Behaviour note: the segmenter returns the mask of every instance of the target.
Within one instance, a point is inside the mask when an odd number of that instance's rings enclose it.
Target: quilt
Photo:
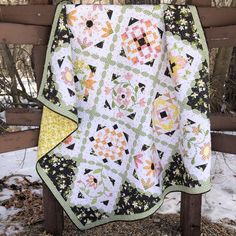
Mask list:
[[[52,192],[70,218],[79,229],[86,229],[112,221],[141,219],[154,213],[162,204],[166,195],[171,192],[184,192],[192,194],[207,193],[211,188],[210,176],[211,162],[211,149],[209,111],[209,56],[206,41],[197,11],[194,6],[167,5],[81,5],[66,1],[58,4],[53,23],[45,62],[43,78],[37,99],[43,103],[43,113],[41,122],[38,155],[36,167],[39,175]]]

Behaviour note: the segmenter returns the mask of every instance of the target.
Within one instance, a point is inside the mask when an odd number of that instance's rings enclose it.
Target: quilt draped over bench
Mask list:
[[[37,170],[40,176],[60,203],[72,221],[81,229],[86,229],[112,221],[141,219],[155,212],[162,204],[165,196],[171,191],[181,191],[193,194],[205,193],[211,189],[210,175],[211,151],[209,112],[208,76],[209,72],[209,55],[203,31],[196,8],[192,6],[183,6],[162,4],[158,5],[81,5],[63,1],[57,7],[49,40],[43,78],[38,97],[44,105],[40,131]]]

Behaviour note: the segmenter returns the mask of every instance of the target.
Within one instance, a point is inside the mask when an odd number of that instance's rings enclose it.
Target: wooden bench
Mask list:
[[[33,55],[32,55],[37,84],[39,88],[41,80],[46,53],[46,49],[52,22],[54,17],[55,7],[45,0],[31,0],[31,5],[23,6],[0,6],[0,43],[15,44],[33,44]],[[210,8],[211,0],[193,0],[188,2],[197,6],[199,13],[205,32],[209,48],[224,47],[232,47],[236,46],[236,8]],[[228,115],[216,114],[211,114],[210,118],[211,124],[212,147],[213,151],[236,154],[236,136],[214,132],[217,131],[236,131],[236,117]],[[200,236],[201,212],[201,194],[192,195],[185,193],[181,193],[181,223],[182,235],[187,236]],[[58,236],[62,234],[64,221],[63,210],[59,204],[46,186],[44,186],[43,193],[45,228],[47,232]],[[38,146],[38,142],[39,128],[30,130],[4,134],[0,136],[0,153]],[[39,126],[41,117],[41,109],[28,109],[15,108],[6,110],[6,121],[8,125],[16,125]],[[148,1],[144,0],[139,1],[133,0],[127,0],[126,4],[143,4],[148,3],[157,4],[155,0]]]

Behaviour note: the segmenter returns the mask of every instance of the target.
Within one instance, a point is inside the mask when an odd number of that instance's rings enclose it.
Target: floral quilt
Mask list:
[[[43,78],[38,97],[44,106],[41,124],[37,168],[38,173],[60,203],[70,218],[79,229],[86,229],[112,221],[141,219],[155,212],[162,204],[166,195],[173,191],[180,191],[192,194],[204,193],[210,190],[211,147],[209,115],[209,97],[208,90],[209,58],[207,46],[198,14],[194,6],[161,5],[81,5],[68,2],[63,2],[58,5],[53,24],[48,46]]]

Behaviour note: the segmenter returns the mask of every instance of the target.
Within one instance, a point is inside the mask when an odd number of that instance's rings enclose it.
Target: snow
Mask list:
[[[2,206],[0,206],[0,235],[8,236],[9,235],[15,235],[16,232],[18,232],[23,229],[21,225],[19,224],[12,223],[12,224],[7,221],[8,217],[12,215],[14,215],[20,211],[19,209],[15,209],[12,207],[8,209]]]
[[[0,193],[0,202],[10,198],[12,196],[13,192],[13,191],[8,189],[4,189],[4,191]]]
[[[12,236],[15,235],[20,232],[23,231],[23,227],[18,224],[14,223],[13,223],[3,231],[1,233],[1,227],[0,229],[0,235],[8,236]],[[1,226],[1,223],[0,225]]]
[[[31,181],[39,180],[39,177],[35,169],[35,165],[37,156],[37,148],[31,148],[29,149],[21,150],[17,151],[0,154],[0,161],[1,165],[0,174],[0,179],[6,176],[13,174],[19,174],[30,175],[32,176]]]
[[[236,220],[236,165],[236,155],[227,155],[218,153],[220,154],[215,155],[213,160],[212,177],[212,181],[213,185],[211,191],[205,194],[203,198],[203,213],[208,216],[209,216],[212,221],[217,221],[223,218],[227,218],[227,217],[231,219]]]
[[[218,222],[224,218],[228,218],[235,221],[236,219],[236,159],[236,155],[217,153],[213,153],[212,160],[211,177],[212,187],[210,191],[203,195],[202,200],[202,215],[210,218],[214,222]],[[166,198],[163,204],[159,209],[158,212],[163,213],[176,213],[180,211],[180,193],[176,192],[172,192],[166,196]]]
[[[5,176],[22,174],[25,175],[30,175],[31,177],[26,176],[30,181],[35,181],[40,179],[35,169],[36,160],[37,156],[37,148],[33,148],[29,149],[23,150],[1,154],[0,155],[0,180]],[[7,210],[4,206],[0,206],[0,235],[9,236],[16,235],[16,233],[22,231],[23,227],[18,223],[9,222],[8,218],[13,215],[14,215],[21,210],[12,207]],[[0,190],[0,203],[5,200],[10,198],[14,191],[4,188],[2,192]],[[14,183],[14,177],[13,177],[6,181],[9,184]],[[33,191],[39,191],[38,189]]]
[[[0,172],[0,178],[1,180],[4,176],[15,175],[22,175],[20,174],[27,175],[28,180],[35,181],[40,180],[40,179],[35,169],[35,167],[37,156],[37,148],[30,148],[32,149],[19,150],[19,151],[4,153],[5,154],[0,154],[0,161],[1,165]],[[0,194],[0,202],[10,198],[12,196],[13,192],[13,191],[8,189],[4,189]],[[14,178],[15,177],[11,178],[6,182],[9,184],[15,183]],[[0,221],[3,217],[2,213],[4,210],[0,208]],[[33,190],[36,192],[41,192],[38,190]]]
[[[213,153],[212,160],[211,177],[213,185],[211,190],[205,194],[203,194],[202,203],[202,215],[209,217],[212,221],[216,222],[226,218],[236,221],[236,155],[223,154],[219,153]],[[0,161],[1,165],[0,172],[0,179],[11,174],[18,174],[31,175],[30,181],[40,180],[35,169],[37,151],[36,147],[24,150],[0,154]],[[172,192],[166,196],[164,202],[157,212],[160,213],[178,213],[180,210],[180,192]],[[16,213],[16,209],[0,207],[0,221],[5,221],[8,216]],[[9,190],[5,189],[0,194],[0,202],[10,197],[13,192]],[[16,228],[20,230],[21,226],[19,225],[12,225],[9,230],[9,226],[8,228],[9,232],[13,232]],[[0,236],[1,234],[1,229],[4,223],[0,223]],[[7,233],[6,228],[5,231],[5,235],[12,235]],[[38,191],[42,194],[42,190],[34,190]]]
[[[158,212],[163,214],[172,213],[179,213],[180,211],[180,199],[181,193],[177,192],[170,192],[165,198],[164,202],[160,208],[159,207]]]
[[[20,211],[16,209],[15,209],[11,207],[12,208],[6,209],[5,207],[1,206],[0,207],[0,217],[1,221],[4,220],[6,220],[8,217],[9,216],[16,214],[18,212]]]

